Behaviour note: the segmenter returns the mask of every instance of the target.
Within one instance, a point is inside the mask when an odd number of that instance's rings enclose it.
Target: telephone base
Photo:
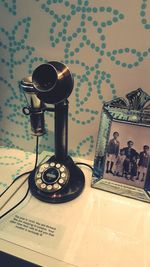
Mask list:
[[[29,187],[32,194],[37,198],[42,201],[50,203],[54,203],[54,204],[67,202],[72,200],[79,196],[83,190],[85,183],[85,178],[83,173],[79,167],[73,162],[72,158],[68,156],[66,160],[64,161],[58,162],[55,157],[56,156],[53,156],[45,163],[42,165],[49,166],[54,166],[52,167],[47,167],[47,169],[41,174],[42,178],[40,179],[36,178],[36,176],[40,175],[40,167],[38,167],[35,171],[30,174],[29,179]],[[64,178],[60,178],[64,176],[65,176],[64,172],[60,173],[61,177],[54,179],[57,181],[53,181],[57,170],[59,174],[59,171],[57,167],[58,165],[61,171],[61,169],[67,170],[66,171],[66,177],[67,175],[66,182],[64,179],[64,184],[61,184]],[[41,184],[42,182],[42,184],[38,185],[38,180],[42,180]],[[48,192],[51,187],[51,192]],[[55,190],[56,185],[58,188]],[[49,178],[51,174],[52,178]],[[44,179],[45,183],[43,183]],[[40,186],[42,187],[43,184],[43,189]]]

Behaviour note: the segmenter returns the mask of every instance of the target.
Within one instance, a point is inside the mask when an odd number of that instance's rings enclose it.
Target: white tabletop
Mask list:
[[[29,194],[25,202],[9,215],[2,220],[0,227],[0,244],[1,250],[23,258],[43,266],[64,267],[78,266],[79,267],[129,267],[133,266],[140,267],[150,267],[150,255],[149,251],[150,243],[150,208],[149,204],[109,193],[91,188],[91,170],[85,167],[82,167],[86,180],[85,189],[79,197],[70,202],[62,204],[50,204],[42,202],[38,200]],[[45,236],[41,237],[31,233],[25,233],[23,230],[15,228],[14,223],[15,218],[26,218],[27,221],[33,221],[40,224],[46,225],[55,229],[54,237]],[[25,194],[28,185],[25,183],[2,209],[1,214],[9,208]],[[12,170],[14,165],[10,165],[9,172]],[[84,158],[79,160],[85,162]]]

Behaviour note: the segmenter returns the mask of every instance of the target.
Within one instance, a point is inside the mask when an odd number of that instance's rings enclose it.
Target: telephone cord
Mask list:
[[[37,135],[36,142],[36,152],[35,165],[33,170],[26,172],[16,177],[10,185],[4,190],[0,196],[1,197],[18,179],[25,175],[30,173],[36,169],[38,160],[38,148],[39,138]],[[29,192],[29,185],[26,192],[26,193],[22,199],[15,205],[10,209],[4,213],[4,214],[0,216],[0,220],[1,219],[4,217],[18,206],[25,200]]]
[[[14,179],[13,181],[2,193],[0,196],[1,197],[18,179],[25,175],[30,173],[36,169],[38,160],[38,142],[39,140],[37,135],[36,144],[36,156],[34,169],[31,171],[26,172],[16,177],[15,181]],[[28,195],[29,191],[29,184],[26,192],[26,193],[22,199],[15,205],[10,209],[4,213],[4,214],[0,216],[0,220],[1,219],[4,217],[13,210],[17,207],[25,200]],[[80,162],[76,162],[76,165],[82,165],[88,167],[93,171],[93,170],[92,166],[86,163]]]

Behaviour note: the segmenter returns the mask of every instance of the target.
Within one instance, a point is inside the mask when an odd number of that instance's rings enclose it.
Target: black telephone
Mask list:
[[[32,171],[29,177],[29,185],[31,193],[37,198],[43,201],[51,203],[61,203],[69,201],[80,195],[84,187],[85,181],[84,175],[80,168],[76,165],[72,159],[68,154],[68,100],[67,100],[73,89],[74,81],[71,73],[66,65],[60,62],[52,61],[38,66],[33,72],[32,76],[25,77],[20,83],[20,87],[25,94],[28,106],[23,108],[24,115],[30,115],[31,126],[32,134],[36,136],[41,136],[45,134],[44,113],[45,111],[54,112],[55,118],[55,155],[53,156],[47,161],[38,166],[34,171]],[[45,104],[52,104],[55,106],[51,108]]]

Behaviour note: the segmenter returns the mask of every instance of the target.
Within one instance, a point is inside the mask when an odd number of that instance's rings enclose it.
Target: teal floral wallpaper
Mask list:
[[[100,113],[103,102],[119,96],[123,96],[130,91],[140,87],[150,94],[150,45],[149,41],[150,21],[150,0],[119,1],[109,0],[26,0],[0,0],[0,117],[0,144],[12,148],[16,148],[27,151],[34,151],[35,147],[35,142],[34,138],[30,133],[30,127],[29,118],[23,115],[22,109],[26,103],[24,97],[20,91],[17,83],[25,76],[29,75],[41,63],[53,60],[57,60],[63,62],[68,65],[74,76],[75,82],[74,90],[72,94],[69,98],[69,151],[72,156],[78,156],[93,159],[96,143]],[[46,122],[47,134],[40,138],[40,151],[46,150],[53,151],[54,147],[53,118],[52,114],[45,114]]]

